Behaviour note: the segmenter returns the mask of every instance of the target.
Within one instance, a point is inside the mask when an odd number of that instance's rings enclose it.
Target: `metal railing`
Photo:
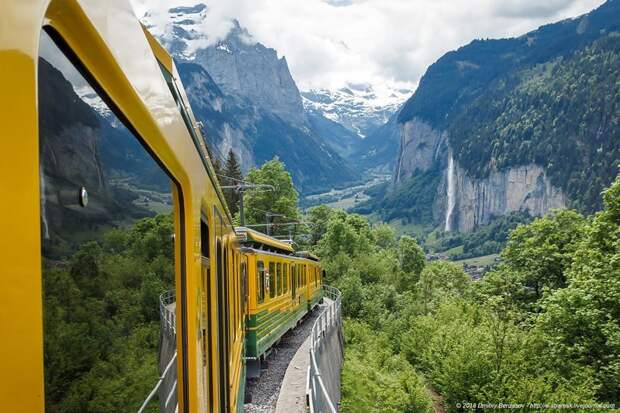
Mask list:
[[[142,413],[157,394],[162,384],[168,377],[169,374],[176,374],[176,365],[177,353],[175,352],[172,358],[169,362],[164,371],[159,378],[156,384],[145,400],[142,405],[138,411],[138,413]],[[175,379],[172,388],[168,393],[164,401],[164,406],[167,408],[171,400],[175,398],[174,402],[176,402],[175,394],[177,381]]]
[[[306,392],[306,402],[308,410],[312,413],[337,413],[340,396],[340,373],[343,357],[343,344],[341,310],[341,294],[339,290],[323,284],[323,296],[331,301],[319,316],[312,327],[310,342],[310,364],[308,368]]]
[[[176,324],[175,303],[176,301],[175,290],[171,290],[165,292],[160,295],[160,317],[161,327],[162,331],[168,331],[175,335],[176,335]]]
[[[177,388],[176,365],[177,358],[176,345],[176,316],[175,312],[176,306],[175,291],[171,290],[163,293],[159,296],[160,317],[160,323],[161,329],[160,333],[159,368],[161,373],[155,385],[142,404],[137,413],[143,413],[148,406],[155,400],[157,394],[160,407],[159,412],[175,412],[177,407],[176,386]],[[164,360],[168,360],[167,364]]]

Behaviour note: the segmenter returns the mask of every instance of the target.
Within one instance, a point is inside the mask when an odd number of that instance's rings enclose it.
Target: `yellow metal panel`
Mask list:
[[[171,73],[173,73],[173,60],[170,55],[152,35],[144,25],[141,26],[152,50],[154,55],[161,64]]]
[[[285,251],[294,252],[293,247],[289,244],[280,240],[274,238],[267,235],[251,229],[243,227],[237,228],[239,234],[240,232],[243,238],[244,234],[248,241],[253,241]]]
[[[0,135],[2,146],[0,152],[0,188],[1,192],[0,213],[0,290],[3,296],[0,311],[0,325],[3,333],[0,342],[0,353],[3,357],[0,369],[0,398],[3,410],[9,412],[39,412],[44,410],[42,330],[39,189],[38,135],[36,103],[37,87],[36,78],[39,29],[46,5],[44,1],[4,1],[0,2]]]

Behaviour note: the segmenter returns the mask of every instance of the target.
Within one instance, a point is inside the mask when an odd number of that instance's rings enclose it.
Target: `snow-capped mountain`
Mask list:
[[[379,127],[386,123],[390,118],[411,95],[412,91],[408,89],[401,89],[388,86],[376,87],[369,84],[350,84],[337,90],[315,89],[301,92],[304,106],[309,114],[318,113],[329,120],[339,123],[363,139]]]
[[[277,156],[286,164],[298,188],[302,191],[314,191],[338,186],[357,179],[358,173],[339,154],[329,142],[334,137],[320,134],[313,128],[304,109],[301,95],[290,73],[286,59],[278,56],[277,51],[258,42],[235,20],[215,35],[208,23],[209,8],[202,3],[194,6],[170,8],[166,15],[147,13],[141,20],[173,56],[196,118],[204,125],[203,131],[214,156],[222,160],[231,149],[237,154],[245,171]]]

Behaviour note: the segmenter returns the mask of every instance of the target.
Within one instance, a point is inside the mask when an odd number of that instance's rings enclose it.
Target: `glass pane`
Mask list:
[[[276,286],[275,275],[275,263],[271,262],[269,264],[269,284],[270,298],[274,298],[275,296]]]
[[[40,36],[39,87],[41,214],[44,302],[45,410],[55,412],[92,412],[137,411],[163,374],[164,380],[159,392],[148,404],[147,411],[174,411],[176,407],[176,340],[174,268],[174,228],[171,183],[168,177],[46,33]]]
[[[265,274],[264,264],[262,261],[258,261],[257,264],[257,274],[258,298],[258,302],[261,303],[264,301],[265,285]]]

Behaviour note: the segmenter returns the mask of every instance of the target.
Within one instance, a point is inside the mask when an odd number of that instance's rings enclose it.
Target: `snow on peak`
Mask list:
[[[301,92],[306,111],[319,113],[325,117],[341,124],[361,137],[365,137],[375,128],[385,123],[414,92],[408,89],[387,85],[374,85],[367,83],[350,83],[342,87],[334,90],[322,89],[312,89]]]
[[[205,49],[210,46],[216,46],[217,50],[232,54],[235,49],[223,41],[233,35],[246,45],[256,43],[248,32],[239,25],[238,21],[233,19],[220,22],[216,24],[208,20],[210,9],[204,4],[200,3],[193,6],[185,7],[173,7],[164,12],[148,12],[140,19],[153,35],[159,39],[170,53],[178,57],[189,60],[194,59],[198,50]]]
[[[226,43],[221,43],[216,47],[216,51],[217,50],[223,51],[229,54],[231,54],[233,53],[230,49]]]

